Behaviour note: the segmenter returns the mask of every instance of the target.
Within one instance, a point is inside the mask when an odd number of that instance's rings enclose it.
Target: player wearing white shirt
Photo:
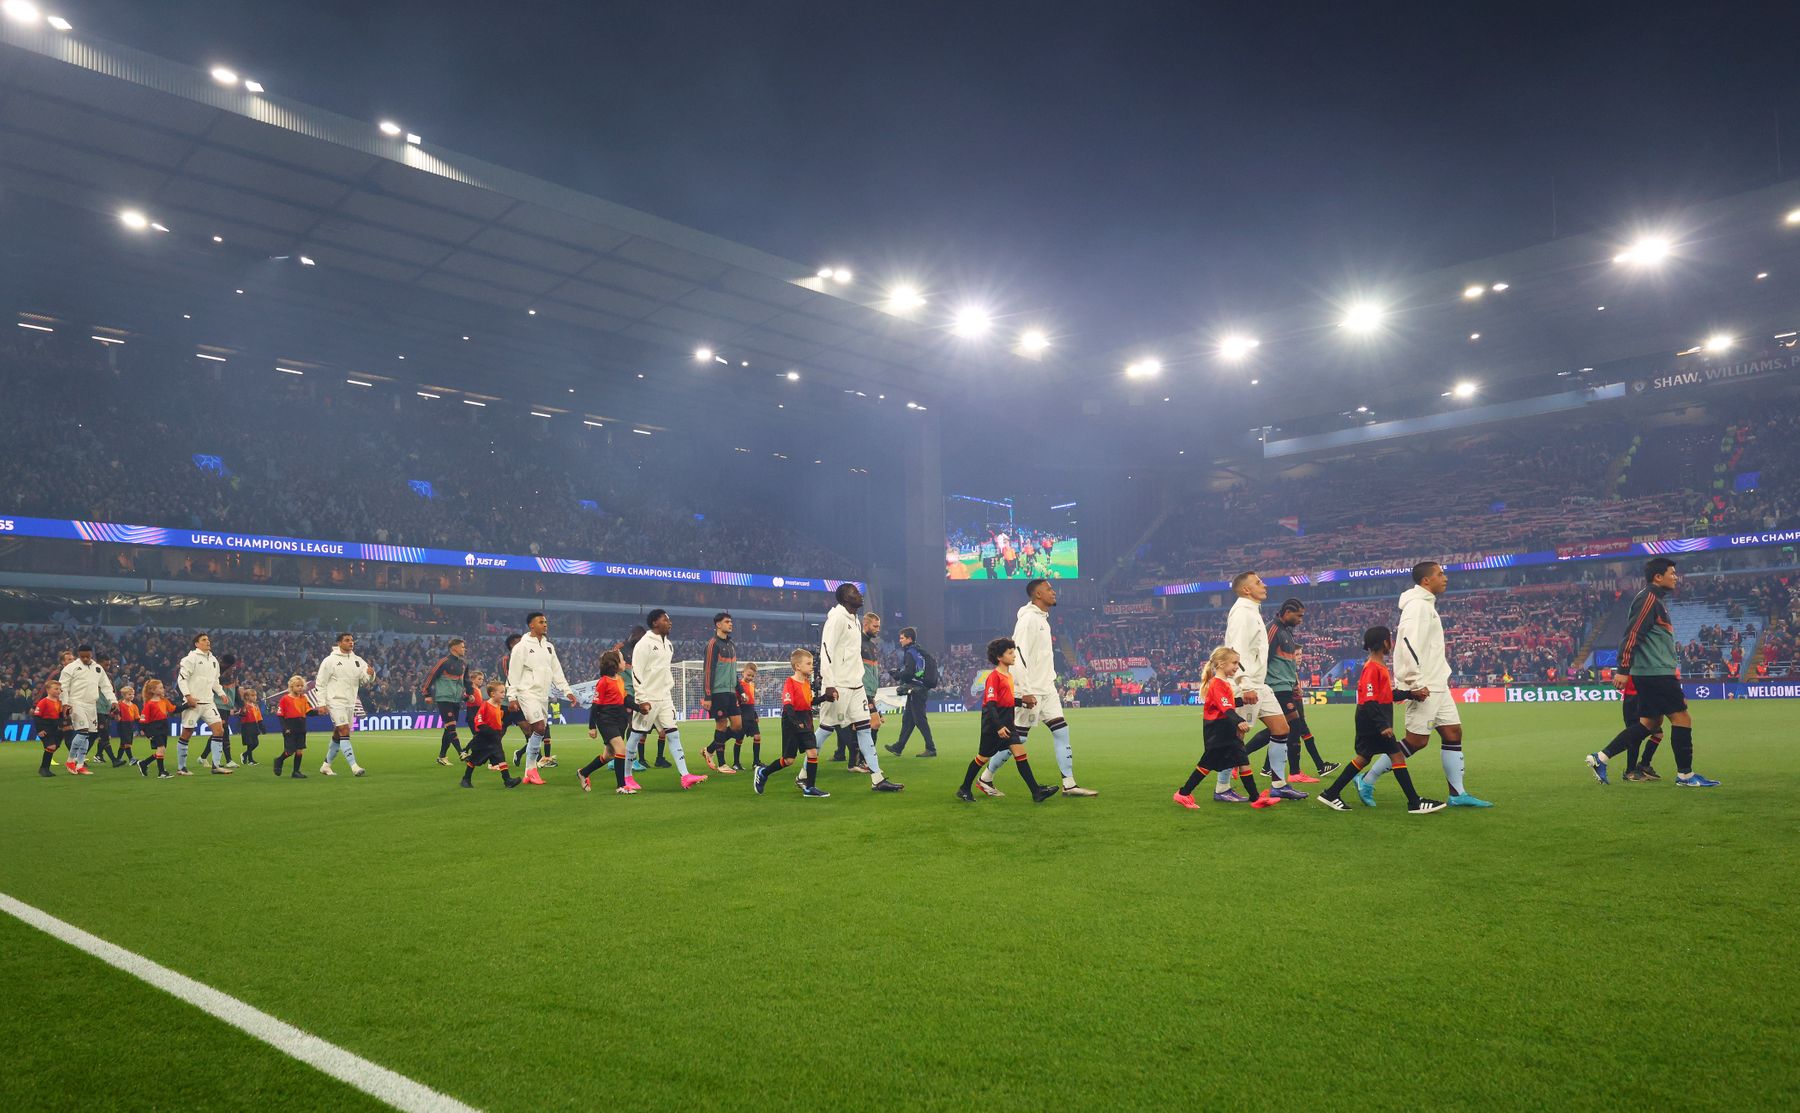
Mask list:
[[[657,608],[647,615],[647,631],[630,649],[632,697],[641,709],[634,711],[628,736],[628,756],[635,759],[647,734],[654,729],[663,735],[678,772],[680,786],[685,790],[705,781],[707,776],[689,773],[672,703],[673,677],[672,671],[673,647],[668,635],[672,629],[672,620],[666,610]]]
[[[527,633],[512,649],[509,655],[506,680],[508,705],[518,710],[526,737],[525,784],[544,784],[538,770],[547,738],[549,701],[559,692],[565,695],[572,706],[579,706],[579,701],[570,687],[554,647],[547,639],[547,616],[535,611],[527,615]]]
[[[78,647],[77,658],[64,666],[59,675],[62,692],[62,700],[67,707],[74,736],[70,746],[70,772],[85,772],[85,763],[93,735],[99,731],[99,706],[102,696],[109,705],[117,702],[110,680],[100,665],[95,662],[91,645],[83,644]]]
[[[824,687],[823,706],[816,729],[816,738],[821,748],[840,725],[854,730],[863,763],[870,772],[873,792],[899,792],[905,787],[884,777],[876,751],[871,726],[872,693],[866,690],[862,654],[862,629],[856,615],[865,601],[856,583],[843,583],[835,591],[837,603],[828,614],[823,628],[819,661],[821,683]]]
[[[202,633],[194,635],[192,651],[181,660],[178,670],[177,689],[182,698],[176,776],[191,776],[186,764],[190,739],[198,725],[205,724],[212,736],[210,747],[212,772],[217,775],[228,775],[234,771],[224,765],[222,749],[225,725],[219,714],[216,699],[227,696],[220,684],[220,663],[211,651],[210,635]]]
[[[1019,706],[1015,713],[1015,741],[1022,745],[1033,727],[1041,722],[1051,732],[1056,759],[1063,777],[1062,792],[1067,797],[1097,797],[1097,791],[1078,785],[1074,773],[1070,737],[1056,685],[1053,644],[1048,612],[1057,605],[1057,592],[1049,579],[1035,578],[1026,585],[1028,602],[1018,610],[1012,640],[1016,646],[1017,662],[1012,674],[1016,696],[1035,696],[1034,706]],[[1002,794],[993,784],[994,773],[1012,753],[1004,748],[995,754],[977,779],[979,788],[990,796]]]
[[[1244,705],[1247,711],[1259,718],[1268,731],[1267,739],[1271,785],[1268,794],[1277,799],[1306,799],[1307,794],[1287,784],[1289,724],[1272,689],[1267,682],[1268,635],[1259,604],[1268,597],[1268,588],[1256,572],[1241,572],[1232,580],[1232,589],[1237,598],[1228,614],[1224,645],[1239,653],[1240,672],[1237,678],[1237,689],[1240,698],[1250,701]],[[1217,792],[1231,792],[1229,780],[1221,780]]]
[[[1428,746],[1433,729],[1440,738],[1442,763],[1450,793],[1447,804],[1459,807],[1492,807],[1490,803],[1466,792],[1464,782],[1464,763],[1460,715],[1451,692],[1449,665],[1442,624],[1436,608],[1437,597],[1447,590],[1448,576],[1439,562],[1427,561],[1414,565],[1411,571],[1414,586],[1400,596],[1401,618],[1395,635],[1394,682],[1396,689],[1429,688],[1429,698],[1406,704],[1404,745],[1410,755]],[[1392,761],[1385,755],[1374,760],[1355,783],[1365,805],[1374,806],[1373,787],[1378,778],[1392,768]]]
[[[327,707],[333,726],[333,735],[320,769],[321,775],[335,776],[331,763],[341,750],[355,776],[365,776],[366,770],[357,763],[350,737],[360,687],[374,680],[374,668],[354,652],[354,635],[347,632],[339,634],[334,650],[321,661],[315,680],[315,701]]]

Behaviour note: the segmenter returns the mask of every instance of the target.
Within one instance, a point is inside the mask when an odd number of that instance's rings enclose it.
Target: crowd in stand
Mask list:
[[[52,387],[59,397],[80,397],[79,421],[22,422],[11,433],[11,457],[20,465],[0,476],[0,502],[15,514],[538,556],[594,558],[750,572],[849,577],[857,565],[809,537],[755,512],[742,492],[714,492],[718,503],[693,507],[670,498],[667,485],[644,483],[635,444],[610,448],[542,435],[529,419],[449,405],[409,407],[403,420],[385,405],[344,405],[329,394],[309,396],[305,380],[272,374],[254,389],[230,389],[205,381],[205,373],[136,366],[129,375],[108,368],[99,356],[71,356],[26,337],[8,338],[0,368],[11,381]],[[255,573],[255,556],[217,577],[206,575],[229,557],[189,556],[195,578],[231,578],[229,571]],[[157,405],[157,399],[184,393],[204,396],[204,409]]]

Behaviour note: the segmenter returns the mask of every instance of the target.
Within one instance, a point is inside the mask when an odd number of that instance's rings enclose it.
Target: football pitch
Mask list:
[[[1032,805],[1010,768],[999,777],[1009,796],[965,806],[951,797],[976,740],[973,715],[936,716],[941,758],[883,758],[905,793],[874,796],[865,777],[823,769],[831,800],[803,800],[783,773],[757,798],[746,774],[679,792],[670,769],[639,774],[645,793],[617,798],[606,772],[584,796],[573,772],[592,752],[584,731],[559,727],[549,786],[506,790],[486,771],[464,792],[424,732],[358,737],[366,778],[317,776],[326,738],[312,735],[307,781],[276,780],[267,743],[260,768],[158,783],[125,770],[40,781],[33,744],[0,744],[0,891],[384,1066],[481,1109],[1231,1108],[1790,1109],[1800,1068],[1800,974],[1787,944],[1800,917],[1800,831],[1791,704],[1697,704],[1695,766],[1723,787],[1679,790],[1667,746],[1659,755],[1661,783],[1596,785],[1580,761],[1618,728],[1617,705],[1466,707],[1469,788],[1498,806],[1411,817],[1390,777],[1375,809],[1336,814],[1307,800],[1265,811],[1210,803],[1187,813],[1168,799],[1200,752],[1197,709],[1073,710],[1070,717],[1080,777],[1102,795]],[[372,1099],[68,944],[0,912],[0,1035],[9,1051],[0,1109],[377,1109]],[[1350,709],[1314,708],[1313,726],[1327,758],[1347,757]],[[1412,763],[1426,796],[1444,789],[1435,749]],[[1035,737],[1034,766],[1055,776],[1048,738]],[[710,733],[690,727],[684,741],[695,756]]]
[[[1059,580],[1079,578],[1078,538],[1067,538],[1057,543],[1052,551],[1048,578]],[[979,558],[972,554],[961,558],[960,562],[966,573],[961,579],[974,580],[1005,579],[1004,568],[997,565],[998,576],[990,577]],[[1019,574],[1009,578],[1023,581],[1030,579],[1033,574],[1021,570]]]

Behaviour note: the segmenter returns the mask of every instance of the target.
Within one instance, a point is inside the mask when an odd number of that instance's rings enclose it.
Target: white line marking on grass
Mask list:
[[[240,1000],[100,938],[1,892],[0,910],[57,939],[81,949],[301,1061],[397,1109],[415,1113],[477,1113],[475,1108],[299,1029]]]

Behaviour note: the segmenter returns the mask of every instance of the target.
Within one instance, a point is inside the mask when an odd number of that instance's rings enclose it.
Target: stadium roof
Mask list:
[[[922,397],[957,361],[938,332],[836,294],[816,269],[441,148],[277,96],[220,84],[200,70],[90,38],[0,23],[0,182],[34,214],[7,250],[30,256],[39,289],[53,283],[96,299],[107,313],[175,321],[202,291],[228,299],[249,280],[276,294],[251,318],[239,311],[246,342],[274,346],[270,358],[314,359],[362,370],[402,345],[431,378],[477,390],[493,382],[498,350],[512,374],[687,364],[728,391],[800,368],[809,384],[895,390],[897,397]],[[129,207],[171,230],[121,248],[117,214]],[[727,366],[694,367],[699,347],[712,348]],[[266,265],[303,257],[316,267]],[[69,227],[80,210],[103,217]]]

